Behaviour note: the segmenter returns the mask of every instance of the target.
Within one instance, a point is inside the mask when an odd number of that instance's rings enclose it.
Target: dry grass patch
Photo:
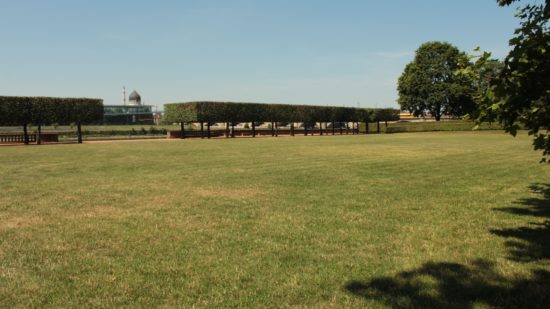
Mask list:
[[[218,186],[219,187],[201,187],[192,189],[191,193],[205,198],[215,198],[234,199],[238,200],[245,199],[265,199],[267,196],[266,190],[264,190],[257,188],[230,188]]]
[[[24,228],[37,225],[44,224],[44,220],[42,217],[33,215],[25,215],[21,216],[11,216],[13,217],[0,216],[0,232],[12,229]]]

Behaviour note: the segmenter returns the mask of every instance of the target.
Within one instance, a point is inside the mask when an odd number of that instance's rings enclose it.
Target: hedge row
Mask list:
[[[40,143],[40,126],[54,124],[66,125],[76,123],[78,127],[78,142],[82,143],[81,124],[88,124],[102,121],[103,117],[103,100],[99,99],[77,98],[30,97],[22,97],[0,96],[0,126],[23,126],[25,144],[29,144],[29,138],[27,128],[29,124],[39,125],[38,143]]]
[[[373,109],[326,106],[298,105],[278,104],[245,103],[223,102],[189,102],[185,103],[172,103],[164,105],[165,112],[164,119],[166,123],[197,122],[228,122],[232,123],[261,121],[268,122],[353,122],[393,121],[399,119],[399,110],[391,109]]]
[[[58,124],[63,125],[67,125],[75,123],[86,124],[101,122],[103,118],[103,100],[99,99],[77,98],[30,97],[22,97],[0,96],[0,126],[24,126],[29,124],[42,125]]]

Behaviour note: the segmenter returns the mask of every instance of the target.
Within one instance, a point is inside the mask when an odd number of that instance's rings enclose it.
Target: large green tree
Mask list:
[[[521,22],[519,27],[510,41],[511,50],[505,59],[504,64],[497,77],[493,80],[480,105],[477,114],[477,122],[490,121],[495,119],[501,123],[507,132],[516,135],[518,129],[523,127],[529,130],[529,134],[534,135],[534,145],[536,150],[543,150],[543,156],[550,155],[550,28],[548,22],[550,15],[550,0],[546,0],[544,4],[529,4],[522,7],[517,15]],[[478,59],[474,66],[481,68],[487,65],[487,53]],[[499,5],[503,6],[511,4],[520,0],[498,0]]]
[[[443,115],[462,116],[472,111],[475,106],[472,96],[474,90],[470,81],[462,76],[455,74],[459,64],[467,62],[467,55],[451,44],[444,42],[428,42],[421,45],[416,52],[414,60],[407,65],[398,82],[399,102],[402,110],[408,110],[416,116],[422,116],[429,112],[438,122]]]

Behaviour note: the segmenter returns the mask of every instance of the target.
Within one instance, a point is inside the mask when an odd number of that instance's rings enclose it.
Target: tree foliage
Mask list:
[[[472,96],[473,89],[471,83],[466,79],[455,74],[460,62],[465,62],[468,56],[447,42],[428,42],[421,45],[416,52],[414,60],[406,66],[404,71],[398,81],[399,103],[402,110],[407,110],[417,116],[423,116],[429,111],[438,122],[443,115],[462,116],[472,111],[475,106]]]
[[[506,131],[515,136],[519,128],[523,127],[529,130],[529,134],[534,136],[534,146],[536,150],[543,150],[543,156],[550,155],[550,137],[548,129],[550,128],[550,28],[548,22],[550,15],[550,0],[546,0],[545,4],[533,5],[529,4],[522,7],[517,15],[521,20],[520,26],[516,31],[509,43],[512,49],[506,57],[502,68],[496,77],[491,82],[475,115],[477,122],[496,120],[502,124]],[[487,54],[483,54],[474,64],[479,69],[487,66],[488,62]],[[497,0],[501,6],[513,4],[519,0]],[[542,162],[547,160],[543,157]]]
[[[468,62],[459,62],[459,70],[455,73],[458,75],[469,80],[474,89],[472,96],[476,104],[476,108],[466,116],[467,118],[474,119],[480,119],[483,112],[484,121],[492,122],[496,120],[496,116],[488,109],[484,110],[479,107],[486,105],[488,101],[488,94],[491,90],[492,86],[499,77],[504,65],[500,60],[491,58],[491,53],[487,52],[480,52],[479,47],[474,50],[474,54],[468,56]]]

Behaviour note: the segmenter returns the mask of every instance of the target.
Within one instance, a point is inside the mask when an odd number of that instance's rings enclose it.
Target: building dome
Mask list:
[[[141,96],[134,90],[129,96],[129,100],[140,101],[141,101]]]
[[[129,96],[129,105],[141,105],[141,96],[134,90]]]

